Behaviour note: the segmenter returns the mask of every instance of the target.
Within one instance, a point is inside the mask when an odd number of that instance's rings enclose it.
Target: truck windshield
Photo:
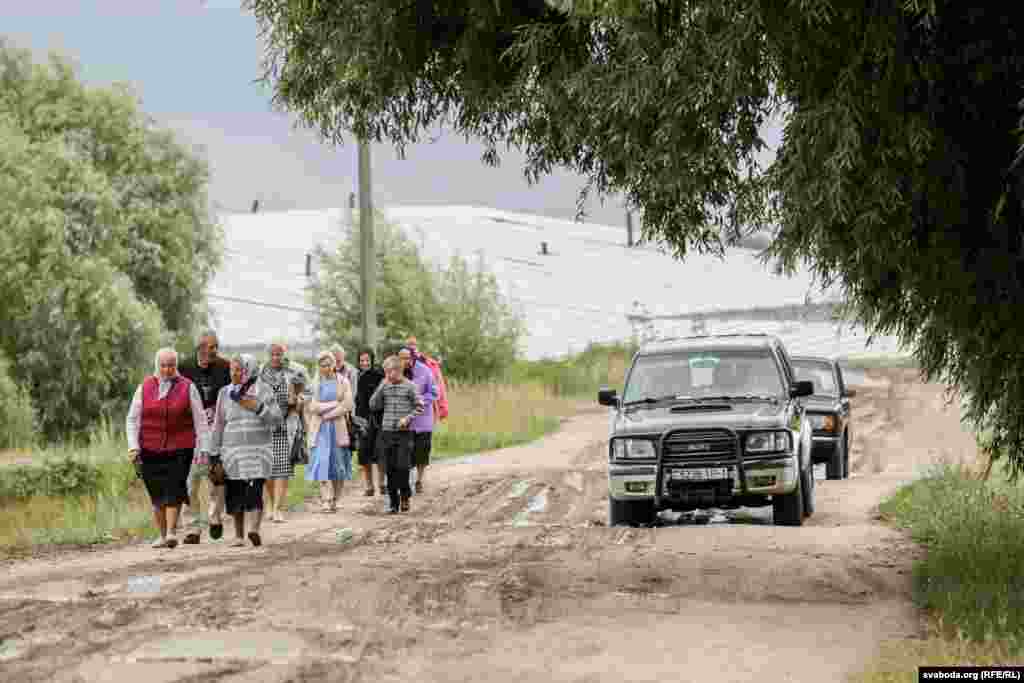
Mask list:
[[[838,390],[832,368],[830,364],[818,361],[793,360],[792,364],[795,377],[797,381],[811,381],[814,386],[814,393],[822,395],[838,395]]]
[[[652,398],[671,396],[703,397],[748,395],[763,396],[778,396],[787,393],[778,364],[768,351],[727,350],[723,351],[697,351],[655,355],[639,357],[631,370],[622,400],[627,403]]]

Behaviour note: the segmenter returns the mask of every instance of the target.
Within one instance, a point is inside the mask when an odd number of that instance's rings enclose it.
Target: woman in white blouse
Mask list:
[[[188,503],[187,479],[195,451],[207,452],[210,431],[198,390],[189,380],[177,373],[178,356],[174,349],[164,348],[156,353],[155,374],[145,378],[135,392],[126,421],[127,438],[131,459],[141,467],[142,477],[152,502],[155,522],[161,537],[152,544],[154,548],[174,548],[177,544],[175,528],[182,504]]]

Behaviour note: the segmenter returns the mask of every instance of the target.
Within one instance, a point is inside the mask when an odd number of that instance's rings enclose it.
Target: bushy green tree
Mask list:
[[[437,272],[437,288],[441,314],[437,318],[431,334],[427,339],[417,338],[418,343],[430,352],[443,357],[446,375],[455,379],[475,381],[497,378],[520,354],[519,343],[526,331],[524,321],[509,305],[499,287],[495,276],[479,265],[474,270],[461,255],[455,254],[445,270]]]
[[[376,263],[376,287],[377,321],[379,334],[383,339],[400,338],[411,330],[421,330],[420,335],[429,336],[434,327],[438,308],[434,278],[430,265],[422,259],[415,244],[396,226],[377,213],[374,228]],[[317,280],[310,288],[312,303],[319,313],[318,330],[322,339],[342,344],[350,353],[362,345],[362,296],[359,230],[345,227],[345,235],[336,250],[330,251],[320,248],[317,254],[320,264]]]
[[[420,347],[445,358],[446,373],[456,378],[481,379],[497,376],[505,364],[515,357],[524,329],[521,321],[508,307],[493,275],[481,270],[474,273],[463,258],[455,256],[444,270],[424,259],[414,242],[397,226],[378,215],[375,226],[377,320],[382,352],[393,352],[410,335],[416,335]],[[362,311],[359,232],[358,228],[349,231],[333,253],[321,249],[318,255],[321,264],[318,280],[311,288],[312,302],[319,312],[319,331],[323,339],[342,343],[354,363],[353,352],[362,345]]]
[[[53,440],[82,432],[107,412],[122,414],[134,385],[150,367],[163,330],[171,336],[190,332],[206,286],[221,257],[222,237],[206,211],[206,167],[144,117],[131,95],[124,90],[86,88],[67,63],[54,57],[48,65],[33,64],[27,52],[12,49],[0,40],[0,226],[0,350],[12,361],[11,376],[30,393],[44,437]]]
[[[874,334],[894,333],[914,349],[927,377],[953,382],[968,394],[971,419],[993,433],[992,449],[1008,451],[1016,471],[1024,471],[1024,319],[1018,313],[1024,300],[1024,163],[1013,164],[1020,139],[1018,102],[1024,97],[1024,26],[1004,3],[902,0],[863,2],[751,0],[658,0],[559,2],[540,0],[375,0],[247,0],[267,34],[268,70],[278,101],[329,140],[339,142],[345,132],[402,146],[442,121],[486,142],[491,163],[503,141],[525,149],[529,179],[565,166],[586,175],[599,193],[621,191],[643,214],[643,237],[665,243],[681,258],[692,248],[722,251],[727,241],[766,228],[776,237],[767,255],[791,270],[805,260],[824,283],[841,285],[857,318]],[[759,130],[774,117],[784,123],[783,141],[775,161],[766,167],[756,163],[765,146]]]

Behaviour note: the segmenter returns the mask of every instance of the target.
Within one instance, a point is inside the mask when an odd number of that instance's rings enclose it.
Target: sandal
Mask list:
[[[371,487],[366,489],[365,490],[364,495],[367,497],[372,497],[375,493],[373,488]]]
[[[258,532],[250,532],[248,535],[249,540],[251,541],[254,547],[259,547],[261,544],[261,538]]]
[[[230,547],[245,547],[245,543],[244,539],[238,538],[233,542],[231,543]]]

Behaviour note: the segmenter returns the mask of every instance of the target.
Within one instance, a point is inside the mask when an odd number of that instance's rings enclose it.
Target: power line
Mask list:
[[[213,299],[237,303],[253,305],[268,308],[313,314],[317,313],[314,309],[297,307],[254,300],[215,294],[207,294],[208,298]]]

